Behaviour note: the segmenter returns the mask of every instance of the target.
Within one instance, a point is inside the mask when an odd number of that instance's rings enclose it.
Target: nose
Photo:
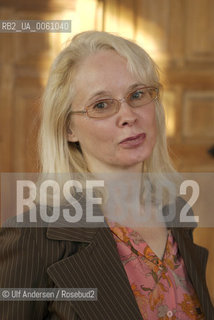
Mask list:
[[[125,98],[119,100],[121,104],[120,107],[120,109],[117,115],[118,115],[117,119],[117,123],[119,127],[130,126],[131,126],[135,123],[137,119],[137,115],[135,112],[134,108],[133,108],[126,102]]]

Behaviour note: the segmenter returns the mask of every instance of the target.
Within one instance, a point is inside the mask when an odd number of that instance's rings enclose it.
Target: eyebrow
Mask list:
[[[108,94],[110,93],[109,91],[101,90],[102,91],[95,92],[88,100],[89,104],[95,97],[98,97],[102,95]],[[140,83],[136,83],[132,85],[128,88],[127,92],[129,92],[134,89],[140,86],[145,86],[145,84]]]

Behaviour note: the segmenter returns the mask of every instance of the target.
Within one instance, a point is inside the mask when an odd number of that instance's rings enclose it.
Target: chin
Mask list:
[[[126,159],[123,159],[124,164],[132,166],[130,165],[136,165],[140,163],[142,163],[146,160],[149,159],[152,153],[153,152],[149,152],[145,153],[145,151],[143,154],[137,155],[130,158],[125,161],[124,160]]]
[[[131,159],[127,159],[126,162],[123,158],[123,161],[120,162],[118,166],[119,167],[124,169],[128,169],[132,167],[133,167],[133,168],[141,163],[141,164],[145,161],[142,159],[138,159],[140,160],[135,159],[129,160]]]

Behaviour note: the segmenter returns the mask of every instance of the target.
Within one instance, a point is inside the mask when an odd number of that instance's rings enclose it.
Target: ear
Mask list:
[[[68,127],[67,134],[67,140],[70,142],[78,142],[78,139],[74,132],[74,131],[69,128]]]

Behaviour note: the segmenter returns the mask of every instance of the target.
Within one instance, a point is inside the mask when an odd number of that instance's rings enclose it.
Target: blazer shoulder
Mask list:
[[[3,227],[0,231],[0,271],[1,269],[0,284],[0,288],[33,288],[37,287],[44,288],[48,287],[48,279],[41,256],[38,251],[35,238],[32,230],[25,228]],[[46,301],[38,301],[40,302],[32,301],[0,301],[0,312],[2,319],[12,319],[15,317],[26,320],[30,318],[35,319],[34,311],[36,307],[38,319],[43,319],[47,313],[48,306]]]
[[[47,223],[43,223],[37,212],[36,222],[30,222],[28,212],[23,214],[23,223],[17,222],[16,215],[6,221],[3,226],[0,230],[0,253],[3,255],[7,255],[9,250],[11,250],[11,256],[17,255],[17,259],[20,260],[22,256],[26,259],[30,260],[28,264],[31,263],[32,259],[35,258],[39,259],[42,266],[46,269],[52,264],[60,260],[64,257],[72,254],[76,252],[76,245],[74,242],[70,241],[51,239],[47,237],[48,225]],[[31,255],[27,252],[30,251]]]
[[[32,226],[24,227],[17,226],[16,217],[13,217],[4,224],[0,231],[0,288],[50,288],[55,287],[53,280],[49,276],[47,272],[48,267],[64,258],[65,258],[72,254],[75,250],[75,246],[72,242],[48,239],[46,235],[47,231],[47,227]],[[14,319],[14,317],[25,320],[32,319],[44,319],[48,314],[48,301],[0,301],[0,312],[2,319]]]

